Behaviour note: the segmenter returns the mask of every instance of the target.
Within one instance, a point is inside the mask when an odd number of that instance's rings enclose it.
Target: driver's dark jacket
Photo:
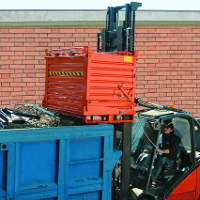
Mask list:
[[[180,139],[176,134],[175,136],[174,132],[169,133],[171,134],[163,134],[163,137],[162,142],[159,146],[159,147],[161,150],[165,149],[169,149],[169,154],[165,154],[163,153],[162,157],[165,157],[174,161],[175,161],[180,150],[179,147]]]

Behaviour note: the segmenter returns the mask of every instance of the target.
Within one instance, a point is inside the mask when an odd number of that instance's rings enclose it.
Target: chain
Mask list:
[[[129,49],[129,42],[130,30],[131,28],[130,27],[126,29],[126,51],[130,50]]]

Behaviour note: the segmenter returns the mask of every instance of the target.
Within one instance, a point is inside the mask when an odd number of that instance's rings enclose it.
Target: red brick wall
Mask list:
[[[200,68],[199,64],[200,58],[200,27],[152,27],[144,28],[136,28],[135,49],[139,51],[137,66],[136,95],[146,100],[165,105],[170,104],[174,104],[176,108],[183,109],[191,112],[193,116],[200,117],[200,88]],[[12,107],[10,103],[26,101],[38,105],[42,102],[44,91],[45,67],[44,50],[60,48],[65,47],[90,45],[93,51],[96,51],[97,34],[101,29],[84,28],[50,29],[43,28],[22,29],[0,29],[0,106],[7,107]]]
[[[96,29],[49,29],[25,29],[0,29],[0,98],[0,106],[12,108],[11,103],[28,101],[28,103],[37,104],[41,104],[43,97],[44,93],[45,71],[45,58],[44,60],[45,52],[44,54],[45,49],[54,49],[73,46],[80,46],[87,45],[91,46],[92,50],[96,52],[97,38],[97,34],[101,29],[96,28]]]
[[[137,67],[136,96],[139,96],[146,100],[163,105],[174,104],[176,108],[187,110],[195,117],[200,117],[200,77],[200,27],[166,27],[158,28],[136,28],[136,48],[139,52]]]

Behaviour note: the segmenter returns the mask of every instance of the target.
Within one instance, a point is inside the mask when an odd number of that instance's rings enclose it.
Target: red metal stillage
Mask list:
[[[133,56],[128,52],[96,53],[92,53],[90,47],[86,47],[75,47],[49,51],[51,52],[45,51],[46,55],[46,73],[45,92],[43,104],[48,109],[65,114],[83,118],[83,121],[87,123],[94,123],[101,122],[105,123],[130,122],[134,120],[134,114],[136,113],[134,110],[135,86],[136,70],[136,64],[138,51],[135,51]]]

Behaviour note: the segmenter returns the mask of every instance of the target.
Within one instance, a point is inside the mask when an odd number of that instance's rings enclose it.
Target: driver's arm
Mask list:
[[[160,153],[165,154],[169,154],[170,150],[169,152],[169,149],[165,149],[161,150],[162,149],[157,148],[157,151]]]

